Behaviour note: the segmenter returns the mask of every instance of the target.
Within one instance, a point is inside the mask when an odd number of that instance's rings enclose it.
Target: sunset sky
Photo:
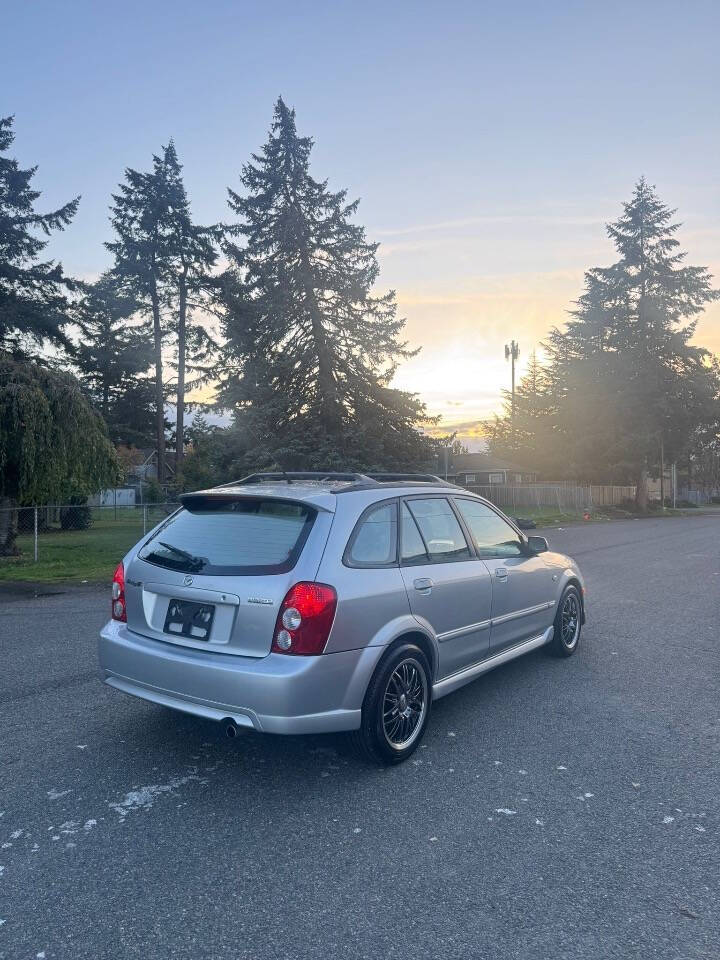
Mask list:
[[[717,51],[720,6],[709,2],[560,3],[404,2],[155,2],[112,4],[68,1],[7,4],[3,13],[4,59],[0,64],[0,114],[16,114],[15,153],[23,165],[37,164],[43,209],[82,193],[80,211],[68,232],[52,240],[51,251],[71,274],[92,278],[109,263],[102,244],[109,236],[107,206],[126,165],[146,169],[153,153],[174,136],[197,221],[228,219],[225,187],[237,188],[240,166],[264,141],[278,93],[297,110],[298,129],[316,138],[312,173],[362,199],[357,218],[380,244],[381,288],[395,287],[409,342],[424,349],[398,373],[396,384],[418,392],[446,426],[472,424],[495,409],[510,378],[502,346],[513,337],[521,344],[521,366],[581,290],[584,269],[613,259],[603,224],[616,216],[642,173],[684,222],[679,236],[691,263],[708,265],[720,284],[720,72]],[[701,320],[697,340],[720,352],[720,303]]]

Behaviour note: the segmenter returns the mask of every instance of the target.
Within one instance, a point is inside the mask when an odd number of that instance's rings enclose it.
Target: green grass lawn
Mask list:
[[[38,534],[39,556],[37,564],[33,559],[33,535],[21,534],[16,542],[22,552],[20,558],[0,558],[0,581],[23,580],[45,582],[64,580],[110,581],[117,565],[125,554],[143,535],[143,520],[141,510],[120,511],[116,520],[112,510],[95,511],[93,523],[89,529],[76,531],[54,530]],[[148,529],[158,522],[165,513],[154,511],[148,522]]]

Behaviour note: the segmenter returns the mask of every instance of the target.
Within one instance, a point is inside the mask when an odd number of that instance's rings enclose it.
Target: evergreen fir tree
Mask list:
[[[377,245],[366,241],[363,228],[352,223],[358,202],[347,202],[346,191],[330,192],[326,181],[315,181],[308,171],[312,139],[297,135],[294,112],[278,99],[268,141],[242,172],[243,195],[230,190],[230,206],[241,219],[235,233],[245,238],[245,246],[227,245],[232,267],[223,282],[224,322],[228,356],[220,401],[234,407],[251,448],[249,456],[253,464],[324,468],[381,467],[404,469],[423,464],[431,453],[432,445],[416,428],[426,413],[417,396],[389,387],[398,362],[415,354],[399,338],[405,321],[397,317],[394,292],[376,296],[371,293],[378,276]]]
[[[676,235],[680,225],[673,222],[674,211],[665,206],[644,179],[639,180],[620,218],[606,229],[620,256],[610,267],[587,270],[584,289],[564,330],[553,329],[545,346],[549,358],[542,375],[545,410],[539,448],[530,447],[529,456],[537,456],[543,472],[574,479],[602,481],[624,481],[636,484],[638,507],[647,507],[647,476],[686,453],[701,425],[718,421],[718,371],[707,351],[691,343],[697,318],[707,303],[719,297],[706,268],[685,265]],[[507,415],[494,424],[492,442],[498,450],[508,429]],[[550,453],[555,469],[542,462],[542,450]]]
[[[172,269],[171,234],[167,186],[160,158],[155,157],[151,174],[127,168],[125,172],[125,182],[120,184],[119,193],[114,195],[111,210],[111,222],[117,238],[105,245],[114,256],[115,261],[112,270],[114,280],[125,293],[140,303],[144,311],[151,316],[155,391],[155,440],[157,452],[158,482],[165,482],[165,391],[163,365],[163,346],[165,333],[162,309],[169,296],[168,284]]]
[[[77,210],[79,197],[46,215],[35,211],[35,204],[41,194],[31,187],[36,168],[21,169],[16,160],[5,156],[14,141],[13,117],[0,118],[0,350],[27,355],[47,341],[60,346],[69,345],[63,329],[68,322],[69,294],[74,288],[72,280],[65,276],[59,263],[38,260],[48,241],[38,234],[49,236],[53,231],[62,230],[70,223]]]
[[[74,352],[75,363],[83,375],[84,390],[101,413],[114,443],[133,444],[145,443],[153,436],[154,424],[152,390],[148,396],[148,382],[139,379],[152,364],[152,349],[146,326],[131,323],[140,306],[134,298],[123,295],[117,288],[112,276],[104,275],[97,283],[87,286],[74,318],[80,329],[81,338]]]
[[[192,322],[191,311],[207,308],[209,295],[213,287],[212,271],[218,258],[217,245],[222,238],[222,226],[203,227],[194,223],[191,216],[190,205],[182,177],[182,168],[172,139],[162,154],[162,170],[165,181],[169,214],[170,254],[172,271],[173,331],[176,341],[176,466],[176,483],[182,485],[182,476],[185,435],[185,402],[186,391],[207,382],[213,371],[213,358],[218,346],[205,325]],[[186,381],[188,371],[195,376],[191,382]]]
[[[691,344],[697,317],[708,302],[718,297],[706,268],[685,265],[676,235],[680,225],[672,221],[675,213],[664,204],[643,177],[636,184],[631,200],[623,205],[623,215],[606,229],[618,252],[620,259],[608,268],[596,268],[587,272],[585,289],[559,342],[572,360],[572,372],[568,379],[567,422],[572,435],[583,439],[585,448],[595,461],[615,465],[637,484],[639,507],[647,506],[647,471],[656,470],[661,454],[675,458],[689,442],[692,432],[711,412],[717,392],[717,378],[706,351]]]
[[[548,476],[554,472],[552,449],[552,436],[554,425],[551,391],[546,369],[542,366],[534,349],[530,355],[528,368],[516,388],[514,426],[511,419],[512,401],[510,391],[503,391],[503,404],[502,413],[485,422],[484,429],[490,452],[495,455],[529,471],[536,471]]]
[[[125,382],[124,387],[113,398],[109,413],[108,429],[113,443],[139,447],[147,447],[153,444],[155,436],[155,389],[153,379],[145,376],[138,376]],[[164,429],[168,430],[169,424],[166,419]]]
[[[182,470],[185,400],[186,390],[210,378],[213,369],[211,361],[216,344],[203,325],[192,323],[190,311],[204,306],[212,283],[211,272],[217,258],[216,246],[222,235],[222,227],[202,227],[193,223],[182,177],[182,169],[174,144],[171,140],[161,154],[153,156],[153,169],[148,174],[126,169],[126,181],[113,199],[112,222],[118,239],[105,245],[115,256],[114,274],[143,305],[152,318],[155,377],[156,439],[158,454],[158,480],[165,481],[165,426],[164,405],[167,391],[164,370],[164,348],[172,341],[177,350],[177,381],[176,474]],[[195,377],[192,383],[187,384],[188,358]]]

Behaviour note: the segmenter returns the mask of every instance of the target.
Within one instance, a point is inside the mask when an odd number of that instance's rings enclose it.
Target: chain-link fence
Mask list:
[[[0,510],[0,545],[6,555],[0,559],[0,576],[19,572],[24,567],[29,578],[33,575],[29,564],[41,564],[52,573],[56,567],[59,578],[65,569],[68,576],[76,576],[86,570],[90,579],[96,575],[104,577],[109,564],[116,563],[144,534],[179,507],[177,503],[95,506],[72,503]]]

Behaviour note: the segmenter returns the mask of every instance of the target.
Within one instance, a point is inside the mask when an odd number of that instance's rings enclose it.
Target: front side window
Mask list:
[[[522,542],[516,531],[501,517],[482,502],[457,498],[455,502],[473,538],[478,555],[482,558],[508,558],[522,555]]]
[[[472,556],[459,523],[447,499],[443,498],[410,499],[404,505],[402,534],[403,538],[403,560],[407,563],[418,562],[444,562],[468,559]],[[413,532],[413,527],[409,520],[414,521],[417,537]],[[420,542],[422,546],[422,555],[420,551]]]
[[[402,549],[401,558],[404,563],[409,565],[428,562],[429,558],[422,538],[416,523],[406,504],[403,502],[401,513],[401,537]]]
[[[396,563],[397,551],[397,532],[396,503],[389,503],[372,508],[362,516],[352,537],[347,551],[346,558],[350,565],[366,567],[385,566]]]
[[[316,515],[313,509],[302,504],[270,499],[245,498],[232,501],[214,501],[209,498],[190,508],[183,508],[162,525],[140,551],[139,559],[173,570],[211,575],[232,575],[285,572],[294,566]]]

